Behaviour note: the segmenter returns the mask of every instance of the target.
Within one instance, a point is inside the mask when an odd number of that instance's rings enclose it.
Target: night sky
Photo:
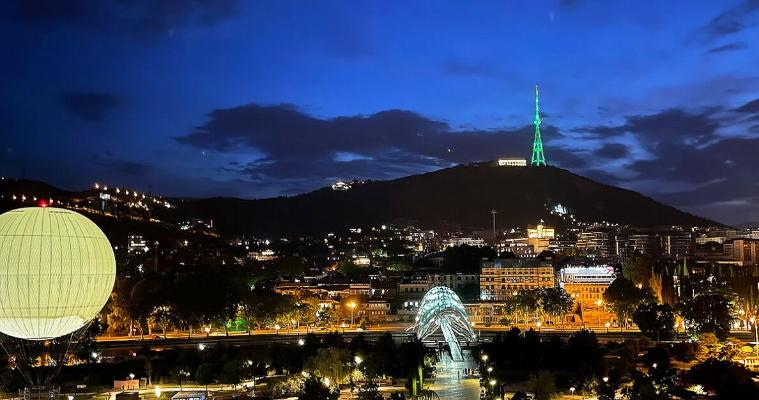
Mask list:
[[[633,189],[685,210],[731,224],[759,221],[759,41],[759,1],[550,1],[446,2],[324,1],[114,1],[28,0],[0,2],[0,175],[43,180],[65,188],[82,189],[96,181],[169,195],[262,197],[305,192],[344,178],[388,179],[474,161],[531,154],[534,84],[540,86],[547,163],[611,184]]]

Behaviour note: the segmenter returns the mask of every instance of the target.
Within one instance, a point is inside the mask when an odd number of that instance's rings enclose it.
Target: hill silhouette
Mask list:
[[[560,168],[550,167],[525,167],[519,168],[499,167],[493,163],[475,163],[387,181],[372,181],[355,185],[348,191],[336,191],[326,188],[297,196],[252,200],[229,198],[214,198],[183,201],[183,208],[194,215],[213,219],[216,227],[223,232],[239,234],[294,234],[321,233],[356,227],[365,227],[393,223],[428,228],[463,230],[491,229],[491,210],[496,210],[499,228],[534,225],[540,218],[561,226],[562,219],[548,211],[556,204],[564,205],[578,220],[586,222],[599,221],[642,227],[678,225],[693,226],[707,226],[720,224],[681,211],[632,191],[598,183]]]

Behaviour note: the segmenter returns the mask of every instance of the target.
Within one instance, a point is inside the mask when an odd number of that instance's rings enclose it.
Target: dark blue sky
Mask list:
[[[613,1],[487,2],[421,2],[167,1],[141,2],[60,0],[1,2],[0,7],[0,174],[44,180],[68,188],[81,188],[98,181],[171,195],[201,196],[228,195],[252,198],[298,193],[326,185],[338,178],[392,178],[461,163],[510,155],[530,156],[533,85],[540,84],[547,162],[608,183],[634,189],[675,206],[728,223],[759,221],[759,47],[759,0],[664,2]]]

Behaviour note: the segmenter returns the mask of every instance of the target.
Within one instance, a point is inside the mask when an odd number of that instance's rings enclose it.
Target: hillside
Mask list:
[[[643,227],[674,225],[706,226],[716,223],[678,210],[632,191],[598,183],[565,170],[552,167],[535,167],[517,168],[498,167],[491,163],[480,163],[450,168],[388,181],[372,181],[357,185],[346,191],[334,191],[328,188],[296,196],[256,200],[217,198],[184,201],[182,208],[200,217],[213,219],[216,227],[223,232],[242,234],[284,234],[317,233],[356,227],[364,227],[396,222],[428,228],[489,229],[491,225],[490,210],[498,210],[498,227],[523,226],[536,223],[539,218],[556,223],[561,222],[547,210],[557,203],[563,204],[579,221],[606,221]]]

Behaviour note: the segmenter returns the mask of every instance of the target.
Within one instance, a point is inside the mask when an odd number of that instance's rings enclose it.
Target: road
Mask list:
[[[122,350],[137,351],[146,344],[156,347],[169,348],[177,347],[187,348],[196,346],[200,347],[217,343],[223,343],[239,345],[251,345],[255,344],[280,343],[297,345],[299,340],[303,338],[307,333],[324,334],[335,331],[342,333],[347,340],[362,333],[371,342],[387,332],[391,333],[397,341],[401,341],[412,336],[413,333],[405,331],[409,324],[397,323],[370,327],[366,329],[336,327],[331,331],[326,329],[322,330],[291,329],[273,330],[255,330],[250,333],[244,332],[234,332],[227,335],[223,332],[195,333],[189,337],[187,333],[171,333],[165,337],[158,335],[142,338],[137,336],[101,337],[97,339],[99,347],[107,351],[115,351]],[[619,341],[642,336],[638,329],[626,329],[622,331],[618,329],[607,329],[603,327],[587,327],[596,333],[600,342]],[[481,342],[491,341],[497,334],[507,332],[511,327],[497,326],[491,326],[487,327],[478,325],[473,327]],[[540,329],[539,334],[544,337],[557,336],[566,339],[577,330]],[[753,341],[754,337],[753,332],[743,331],[735,331],[730,334],[742,341]],[[678,334],[676,340],[687,340],[687,335]],[[429,345],[434,345],[435,337]]]

